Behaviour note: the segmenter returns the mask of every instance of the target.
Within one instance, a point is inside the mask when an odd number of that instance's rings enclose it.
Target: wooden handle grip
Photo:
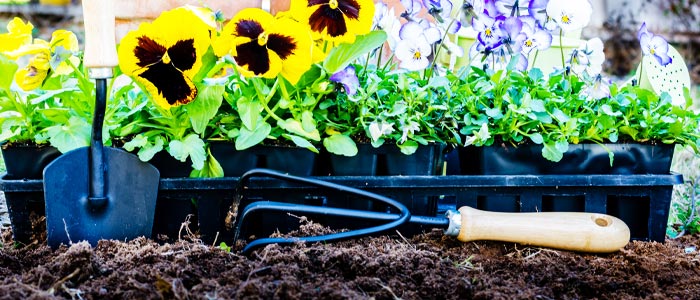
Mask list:
[[[603,214],[591,213],[560,212],[522,213],[505,213],[481,211],[470,207],[461,207],[459,211],[461,215],[461,228],[457,237],[460,241],[465,242],[477,240],[496,240],[566,250],[599,253],[605,253],[618,251],[628,243],[630,238],[630,231],[627,225],[621,220],[615,217]]]
[[[114,5],[114,0],[82,0],[85,32],[85,42],[84,65],[89,68],[112,68],[118,65],[118,58],[116,50],[116,45]]]

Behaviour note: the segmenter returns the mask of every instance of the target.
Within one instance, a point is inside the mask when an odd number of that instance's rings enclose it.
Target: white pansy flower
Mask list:
[[[589,23],[592,13],[592,6],[589,0],[550,0],[546,8],[547,13],[559,26],[564,32],[569,32],[581,29]]]
[[[399,143],[403,144],[407,139],[410,133],[411,137],[415,132],[420,130],[420,124],[414,121],[409,121],[408,124],[404,124],[401,129],[402,131],[402,135],[400,140]]]
[[[422,36],[414,39],[407,39],[399,41],[396,47],[395,55],[401,62],[399,66],[404,69],[412,71],[424,70],[429,66],[430,62],[428,58],[432,52],[432,47]]]
[[[372,121],[369,126],[369,130],[370,136],[374,142],[378,141],[383,135],[387,135],[393,133],[394,131],[393,124],[387,123],[383,121],[382,122]]]

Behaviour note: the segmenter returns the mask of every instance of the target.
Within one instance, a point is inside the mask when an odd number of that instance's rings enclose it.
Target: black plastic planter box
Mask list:
[[[476,175],[537,175],[564,174],[568,175],[591,174],[669,174],[675,144],[660,144],[656,145],[644,144],[626,144],[622,143],[601,145],[593,143],[585,143],[583,144],[572,144],[559,162],[553,162],[546,159],[542,156],[542,145],[523,145],[516,147],[505,145],[482,147],[466,147],[460,148],[450,155],[458,154],[458,162],[452,164],[460,166],[460,170],[455,170],[453,174]],[[608,150],[614,154],[613,164],[611,167]]]
[[[565,175],[431,176],[337,176],[316,178],[371,191],[391,197],[404,203],[414,215],[431,216],[442,216],[447,209],[469,206],[485,210],[509,212],[578,211],[605,213],[619,217],[630,226],[632,239],[664,242],[673,185],[683,183],[682,175],[666,175]],[[175,239],[185,214],[173,207],[185,207],[195,215],[203,241],[208,242],[227,240],[233,236],[231,230],[225,226],[225,217],[233,200],[237,177],[210,179],[172,178],[161,179],[154,229],[154,234],[163,233]],[[266,200],[378,211],[388,211],[386,207],[377,206],[366,200],[352,198],[316,188],[267,178],[253,178],[247,186],[239,211],[248,203],[259,200]],[[283,214],[268,214],[259,216],[250,222],[241,237],[266,236],[275,230],[286,231],[298,227],[299,221],[296,217]],[[3,178],[2,187],[9,202],[43,203],[41,180],[8,180]],[[11,215],[16,238],[30,236],[31,226],[27,227],[26,212],[12,210]],[[325,219],[321,216],[310,218],[323,224],[341,228],[365,227],[370,224],[353,220]],[[419,233],[422,228],[401,228],[403,234]]]

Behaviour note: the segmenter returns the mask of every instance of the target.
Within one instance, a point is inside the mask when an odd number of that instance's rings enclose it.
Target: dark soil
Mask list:
[[[648,242],[632,242],[619,252],[603,255],[584,254],[495,242],[479,242],[461,243],[436,231],[407,239],[400,236],[368,238],[338,243],[285,246],[272,245],[256,251],[249,257],[238,254],[237,249],[230,252],[194,241],[182,241],[172,244],[160,244],[143,238],[129,242],[101,241],[94,249],[84,242],[53,250],[45,246],[33,246],[16,249],[9,246],[8,234],[4,231],[4,246],[0,251],[0,299],[35,299],[54,298],[121,299],[290,298],[302,299],[317,298],[431,299],[506,298],[545,299],[606,298],[700,299],[700,237],[688,236],[662,243]],[[302,225],[302,230],[320,232],[312,227]]]

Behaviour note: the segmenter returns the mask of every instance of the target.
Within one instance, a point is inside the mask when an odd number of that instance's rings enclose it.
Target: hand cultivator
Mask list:
[[[247,254],[255,249],[270,244],[289,244],[297,242],[330,242],[382,233],[388,233],[407,223],[419,224],[429,227],[444,229],[447,236],[456,236],[462,243],[477,240],[493,240],[511,242],[575,251],[603,253],[617,251],[628,243],[630,236],[630,231],[626,224],[618,218],[604,214],[563,212],[521,213],[503,213],[483,211],[464,206],[457,210],[449,210],[444,218],[419,216],[412,216],[408,208],[400,202],[383,196],[358,189],[319,180],[294,176],[264,169],[254,169],[241,176],[234,201],[227,222],[235,222],[234,239],[238,239],[242,228],[252,225],[246,223],[253,213],[268,212],[286,212],[290,213],[355,218],[358,222],[375,221],[386,222],[376,226],[319,236],[291,238],[263,238],[251,241],[242,251]],[[252,177],[269,177],[323,188],[333,193],[347,193],[381,203],[390,208],[390,212],[379,212],[354,209],[317,206],[270,201],[255,201],[239,209],[245,188]]]

